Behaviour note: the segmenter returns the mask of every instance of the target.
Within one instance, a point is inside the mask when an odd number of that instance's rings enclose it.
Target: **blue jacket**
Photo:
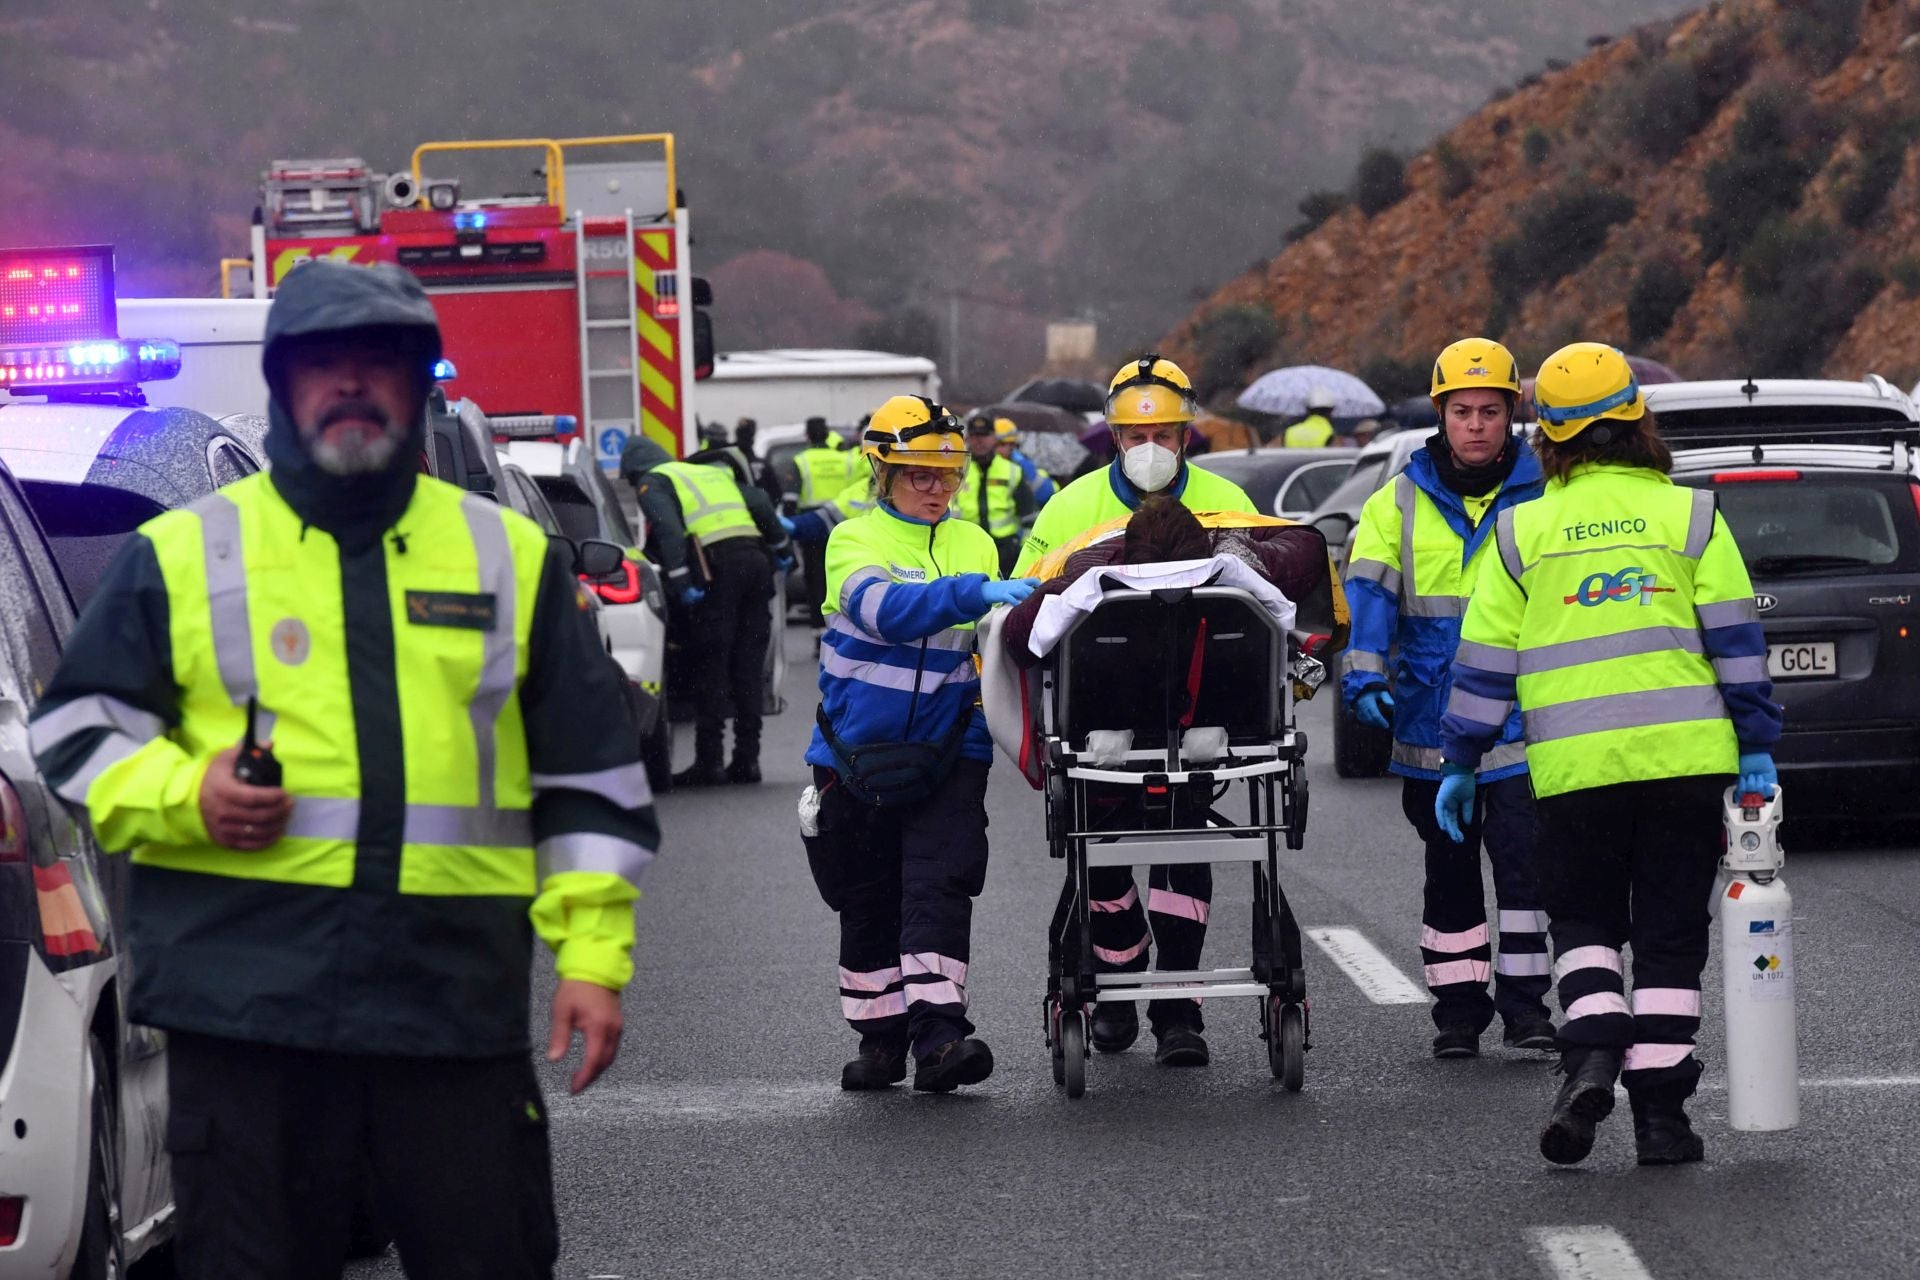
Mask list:
[[[1363,511],[1346,582],[1352,635],[1344,662],[1342,696],[1350,709],[1362,693],[1386,686],[1390,653],[1394,702],[1392,773],[1429,780],[1440,778],[1441,727],[1451,691],[1453,663],[1472,580],[1422,584],[1404,594],[1424,596],[1421,613],[1402,612],[1403,587],[1413,586],[1414,565],[1406,562],[1414,541],[1403,534],[1406,515],[1400,478],[1375,493]],[[1538,497],[1545,488],[1539,462],[1528,445],[1521,440],[1515,467],[1476,526],[1462,498],[1443,484],[1428,448],[1414,452],[1403,475],[1412,486],[1417,528],[1429,529],[1435,512],[1459,542],[1459,571],[1450,576],[1461,580],[1483,546],[1492,539],[1499,512]],[[1517,710],[1508,719],[1495,746],[1482,760],[1478,779],[1484,783],[1526,772],[1522,720]],[[1361,558],[1368,548],[1382,548],[1386,564]]]

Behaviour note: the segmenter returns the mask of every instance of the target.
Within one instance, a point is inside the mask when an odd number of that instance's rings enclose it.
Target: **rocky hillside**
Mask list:
[[[1343,179],[1365,144],[1417,145],[1479,103],[1486,87],[1582,50],[1586,38],[1678,11],[1693,0],[905,0],[580,0],[560,8],[493,0],[416,7],[371,0],[63,0],[1,5],[0,202],[7,240],[113,240],[135,288],[199,293],[213,288],[215,259],[242,250],[260,168],[274,156],[357,154],[391,167],[424,139],[675,130],[704,270],[734,266],[716,318],[728,346],[799,337],[822,343],[867,339],[946,351],[950,310],[958,308],[962,382],[995,391],[1032,367],[1044,318],[1094,313],[1111,345],[1151,339],[1212,287],[1270,251],[1303,193]],[[790,304],[792,281],[805,282],[810,306]]]
[[[1696,14],[1641,29],[1487,103],[1405,166],[1403,195],[1380,177],[1369,213],[1349,204],[1272,258],[1223,286],[1163,341],[1166,350],[1201,367],[1217,396],[1273,363],[1312,360],[1367,371],[1386,394],[1421,391],[1432,354],[1452,338],[1479,331],[1504,338],[1528,367],[1566,340],[1600,338],[1668,362],[1688,377],[1880,372],[1907,386],[1920,374],[1920,175],[1911,159],[1920,133],[1920,2],[1903,0],[1721,0]]]

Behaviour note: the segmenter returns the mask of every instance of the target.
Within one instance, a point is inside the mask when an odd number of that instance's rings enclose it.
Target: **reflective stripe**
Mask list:
[[[821,657],[821,671],[826,674],[884,688],[913,693],[929,693],[947,684],[978,683],[978,674],[972,663],[962,663],[949,672],[921,671],[917,678],[914,670],[874,661],[851,659],[824,645]]]
[[[292,815],[284,835],[291,838],[355,841],[358,836],[360,805],[358,799],[349,797],[320,797],[295,795]]]
[[[165,720],[118,699],[105,695],[90,695],[71,700],[36,717],[29,726],[30,745],[35,754],[42,753],[75,734],[94,728],[109,728],[139,744],[151,741],[165,731]]]
[[[530,782],[535,793],[547,790],[571,790],[599,796],[623,808],[631,809],[643,807],[651,802],[653,798],[644,765],[636,762],[595,771],[569,774],[531,773]]]
[[[1496,972],[1511,977],[1543,977],[1549,974],[1549,961],[1546,953],[1510,953],[1502,951],[1496,959]]]
[[[1679,650],[1694,654],[1703,654],[1703,644],[1697,629],[1676,627],[1650,627],[1632,631],[1535,647],[1519,653],[1518,675],[1532,675],[1605,660]]]
[[[211,634],[218,671],[231,703],[239,707],[258,694],[248,603],[248,591],[238,506],[218,491],[197,501],[190,507],[201,519],[204,564]],[[273,715],[263,707],[256,718],[255,731],[261,741],[272,739]]]
[[[1706,550],[1714,528],[1714,516],[1717,508],[1716,493],[1710,489],[1697,489],[1692,492],[1688,530],[1682,553],[1689,560],[1699,560]]]
[[[1458,646],[1455,656],[1456,662],[1484,671],[1497,674],[1514,675],[1520,671],[1521,656],[1515,649],[1462,640]]]
[[[1491,976],[1491,964],[1486,960],[1455,960],[1425,966],[1424,973],[1426,983],[1430,988],[1461,983],[1485,984]]]
[[[1527,741],[1534,745],[1592,733],[1702,720],[1727,719],[1727,710],[1716,686],[1698,685],[1596,696],[1525,711],[1524,716]]]
[[[1598,992],[1577,999],[1566,1007],[1565,1013],[1569,1022],[1582,1018],[1615,1015],[1630,1016],[1626,1000],[1619,992]]]
[[[1156,888],[1150,888],[1147,906],[1149,912],[1193,921],[1203,924],[1207,923],[1210,913],[1210,903],[1203,899]]]
[[[143,745],[117,733],[104,738],[95,748],[79,768],[55,789],[56,793],[71,803],[85,805],[90,784],[110,767],[141,750]]]
[[[967,1002],[963,989],[951,981],[942,980],[930,983],[908,984],[902,992],[909,1006],[914,1003],[965,1006]]]
[[[1387,670],[1385,656],[1371,652],[1349,649],[1344,656],[1344,668],[1347,673],[1358,672],[1385,674]]]
[[[1627,1048],[1622,1069],[1630,1071],[1668,1068],[1680,1065],[1693,1053],[1693,1046],[1688,1044],[1643,1044],[1637,1043]]]
[[[1499,929],[1503,933],[1542,933],[1548,928],[1548,918],[1546,912],[1537,910],[1513,910],[1501,909],[1498,914]]]
[[[1513,508],[1507,508],[1498,514],[1496,528],[1496,544],[1500,558],[1513,580],[1518,583],[1524,574],[1525,566],[1519,550],[1513,524]]]
[[[1604,969],[1616,974],[1622,973],[1622,957],[1618,950],[1603,946],[1592,945],[1574,948],[1561,954],[1553,966],[1557,980],[1564,980],[1571,972],[1585,968]]]
[[[460,506],[469,528],[477,558],[480,592],[494,595],[494,626],[482,634],[484,648],[479,681],[468,709],[475,739],[480,809],[491,809],[495,803],[496,721],[515,685],[516,649],[515,567],[501,509],[497,504],[476,494],[463,495]]]
[[[677,463],[655,469],[667,473],[676,483],[676,495],[682,494],[681,483],[691,492],[691,498],[683,497],[684,520],[688,526],[708,517],[730,512],[747,510],[745,502],[713,501],[708,498],[699,478],[694,474],[695,468],[704,464]],[[716,475],[716,480],[727,477]]]
[[[572,832],[542,839],[534,846],[539,879],[556,874],[581,871],[613,874],[630,883],[636,882],[641,872],[653,857],[653,853],[638,843],[604,833]]]
[[[1401,612],[1403,616],[1418,617],[1464,617],[1467,603],[1466,596],[1422,595],[1409,590],[1403,594]]]
[[[924,644],[931,649],[970,653],[974,652],[977,646],[975,629],[969,626],[953,626],[919,640],[906,643],[914,645]],[[850,618],[844,611],[837,611],[829,617],[826,630],[869,644],[891,644],[878,637],[878,633],[865,630],[860,622]],[[877,588],[863,598],[863,605],[875,595]]]
[[[850,1021],[875,1020],[888,1017],[904,1015],[907,1011],[906,996],[901,992],[893,992],[870,998],[841,997],[843,1016]]]
[[[1402,523],[1400,554],[1402,570],[1400,613],[1408,617],[1464,617],[1466,602],[1464,596],[1426,595],[1419,592],[1414,555],[1414,533],[1419,491],[1411,476],[1403,471],[1396,480],[1396,499]]]
[[[1435,772],[1441,771],[1444,762],[1440,748],[1416,746],[1396,740],[1391,745],[1390,760],[1404,766]]]
[[[1349,562],[1347,577],[1350,582],[1357,579],[1374,581],[1390,592],[1399,594],[1402,584],[1402,573],[1380,561],[1369,559],[1354,559]]]
[[[858,570],[843,580],[837,602],[838,609],[843,612],[851,612],[853,607],[852,602],[857,591],[864,584],[869,582],[888,583],[892,581],[891,576],[883,569],[871,565]]]
[[[1109,949],[1095,944],[1092,949],[1098,959],[1107,963],[1117,965],[1127,963],[1143,954],[1148,947],[1150,939],[1143,936],[1139,942],[1131,947],[1123,949]]]
[[[1131,887],[1121,899],[1113,900],[1089,900],[1089,910],[1094,913],[1124,913],[1137,902],[1137,888]]]
[[[1437,747],[1422,747],[1396,741],[1392,744],[1390,758],[1396,764],[1440,773],[1445,763],[1441,749]],[[1522,740],[1498,745],[1483,754],[1476,768],[1476,774],[1483,774],[1526,763],[1525,744]]]
[[[1420,938],[1420,946],[1425,949],[1445,953],[1458,953],[1489,945],[1489,930],[1484,922],[1468,930],[1453,932],[1441,932],[1429,926],[1423,926]]]
[[[1513,710],[1514,704],[1512,699],[1492,699],[1471,692],[1456,684],[1451,692],[1447,714],[1484,724],[1496,726],[1504,725]]]
[[[1499,745],[1484,753],[1476,771],[1482,773],[1506,768],[1516,764],[1526,763],[1526,744],[1523,740]]]
[[[1703,629],[1711,629],[1758,621],[1757,604],[1751,596],[1713,603],[1695,605],[1695,612]]]
[[[844,990],[874,993],[884,992],[902,980],[902,971],[897,967],[874,971],[853,971],[841,966],[839,970],[839,985]]]
[[[408,844],[509,848],[528,848],[533,844],[531,814],[526,810],[480,809],[458,806],[407,805],[403,841]]]
[[[1632,993],[1632,1011],[1637,1015],[1650,1015],[1699,1018],[1701,1011],[1701,992],[1696,989],[1670,988],[1637,988]]]
[[[1766,657],[1758,655],[1739,657],[1714,659],[1713,664],[1717,680],[1723,684],[1756,683],[1770,679]]]
[[[901,974],[908,978],[925,975],[937,975],[963,985],[967,979],[967,963],[938,953],[925,952],[903,954],[901,960]]]

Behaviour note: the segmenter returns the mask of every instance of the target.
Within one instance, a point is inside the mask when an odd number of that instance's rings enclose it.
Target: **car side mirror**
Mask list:
[[[621,573],[625,559],[625,552],[617,544],[599,539],[589,539],[578,544],[576,559],[576,573],[589,578],[603,578]]]
[[[1320,532],[1330,548],[1338,548],[1344,546],[1354,527],[1352,520],[1343,514],[1329,513],[1313,521],[1313,526]]]

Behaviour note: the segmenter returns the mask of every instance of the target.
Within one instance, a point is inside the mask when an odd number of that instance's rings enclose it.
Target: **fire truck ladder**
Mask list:
[[[595,448],[601,430],[616,426],[632,437],[640,433],[640,371],[637,287],[633,264],[634,218],[630,209],[621,217],[587,217],[576,214],[577,254],[577,288],[582,339],[582,422],[586,448]]]

